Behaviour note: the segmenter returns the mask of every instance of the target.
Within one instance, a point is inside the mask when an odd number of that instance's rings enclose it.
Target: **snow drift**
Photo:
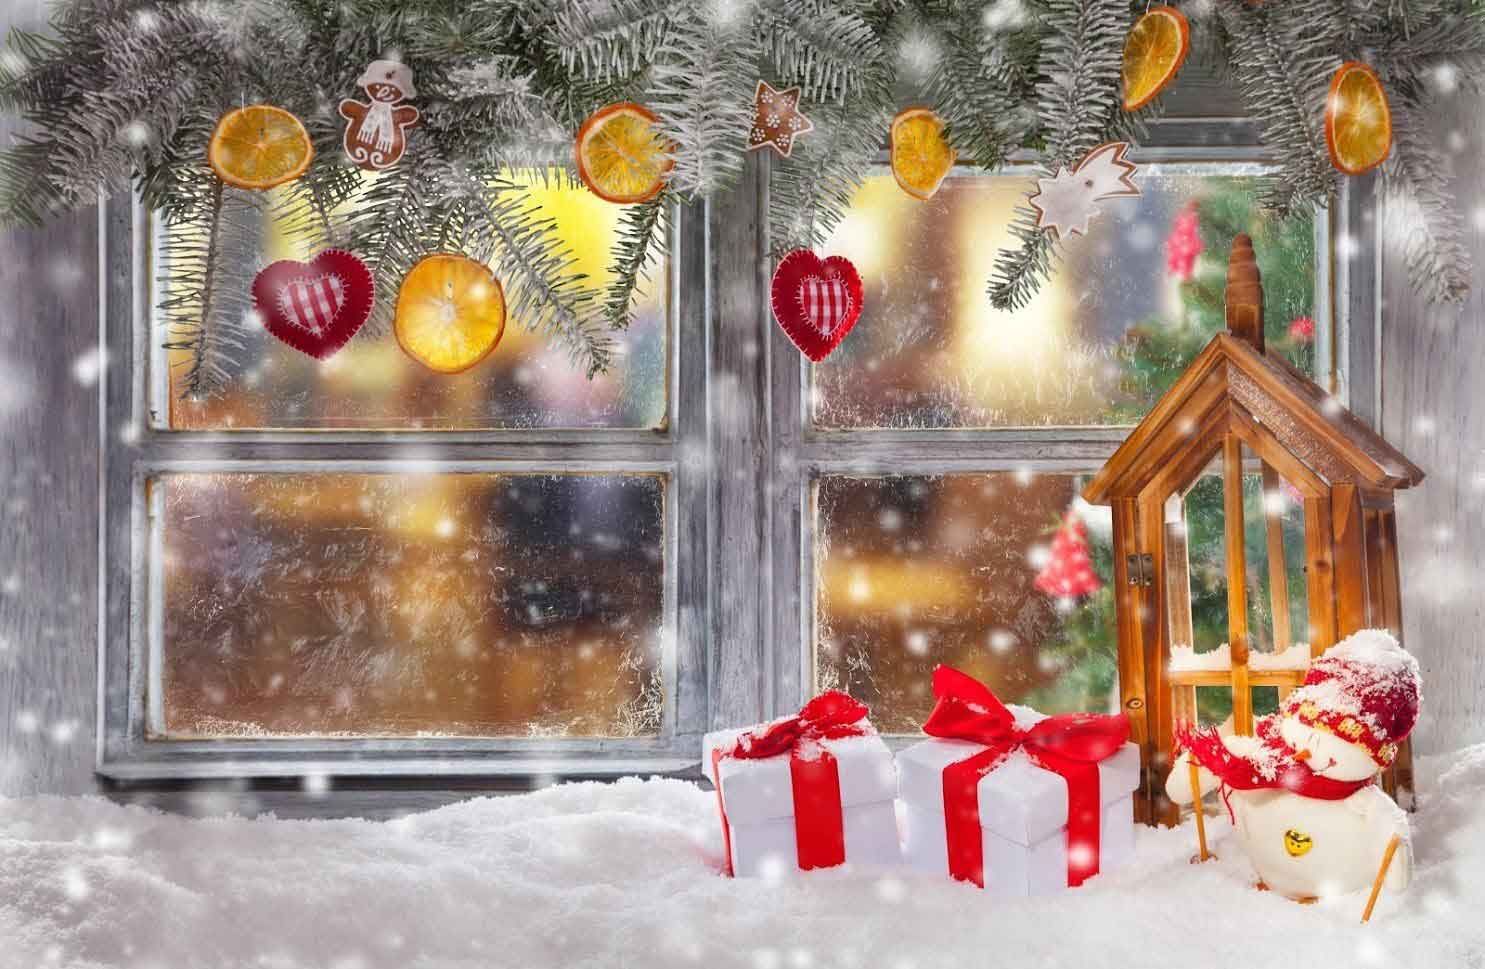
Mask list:
[[[1252,889],[1246,864],[1224,821],[1211,824],[1221,861],[1192,867],[1192,831],[1140,830],[1136,863],[1066,896],[996,901],[969,887],[906,871],[837,870],[750,880],[722,878],[714,795],[675,779],[562,785],[525,796],[479,799],[389,822],[188,819],[93,798],[0,800],[0,968],[63,967],[82,969],[442,969],[672,967],[927,969],[934,967],[1306,967],[1404,965],[1446,969],[1485,965],[1485,805],[1485,745],[1420,763],[1421,809],[1414,819],[1418,868],[1413,889],[1403,898],[1384,897],[1371,925],[1360,927],[1361,896],[1304,907]]]

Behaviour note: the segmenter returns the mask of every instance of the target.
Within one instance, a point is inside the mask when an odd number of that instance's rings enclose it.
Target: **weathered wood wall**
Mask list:
[[[97,213],[89,212],[59,220],[42,230],[0,233],[0,477],[0,727],[0,795],[37,792],[76,793],[93,790],[97,620],[98,396],[96,353],[99,315]],[[45,0],[9,0],[3,13],[4,27],[42,24]],[[7,142],[16,126],[6,118],[0,130]]]
[[[1424,711],[1415,738],[1415,750],[1424,753],[1485,741],[1485,568],[1485,216],[1485,172],[1477,161],[1485,147],[1485,127],[1477,98],[1461,97],[1442,103],[1435,137],[1455,151],[1457,203],[1470,230],[1469,245],[1475,260],[1475,291],[1462,307],[1431,306],[1412,292],[1398,245],[1402,227],[1382,220],[1381,424],[1384,435],[1430,475],[1420,488],[1400,493],[1397,500],[1405,644],[1418,657],[1424,673]]]

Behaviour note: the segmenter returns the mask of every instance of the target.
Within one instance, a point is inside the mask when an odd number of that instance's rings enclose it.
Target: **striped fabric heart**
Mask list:
[[[845,283],[839,277],[824,278],[812,275],[804,278],[800,283],[798,299],[805,318],[813,322],[821,334],[828,337],[850,313],[853,301]]]
[[[837,347],[854,326],[861,315],[863,304],[862,284],[854,266],[845,257],[835,256],[823,260],[809,250],[801,249],[788,253],[781,261],[774,274],[771,290],[771,302],[775,318],[793,343],[812,361],[820,362]]]
[[[358,257],[345,250],[331,249],[323,251],[308,263],[290,260],[276,262],[261,271],[254,280],[252,291],[255,305],[266,329],[289,346],[318,359],[328,358],[347,343],[368,319],[374,301],[375,287],[370,271]]]
[[[285,315],[302,328],[318,335],[332,323],[344,301],[345,285],[339,276],[330,274],[294,281],[284,288],[280,296],[280,308]]]

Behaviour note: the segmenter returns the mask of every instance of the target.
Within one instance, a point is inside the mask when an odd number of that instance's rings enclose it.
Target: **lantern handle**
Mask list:
[[[1240,232],[1233,240],[1227,274],[1225,300],[1225,314],[1227,329],[1232,335],[1248,342],[1261,353],[1264,349],[1264,329],[1263,296],[1261,278],[1250,236]]]

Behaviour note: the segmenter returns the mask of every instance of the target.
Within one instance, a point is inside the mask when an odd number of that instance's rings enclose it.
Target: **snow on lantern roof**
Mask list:
[[[1083,497],[1092,504],[1107,504],[1115,497],[1134,497],[1165,467],[1188,455],[1194,446],[1216,452],[1225,433],[1235,434],[1294,483],[1318,491],[1341,482],[1394,491],[1421,483],[1425,473],[1297,368],[1263,346],[1262,290],[1250,239],[1241,233],[1234,241],[1227,281],[1227,331],[1216,334],[1083,490]]]

